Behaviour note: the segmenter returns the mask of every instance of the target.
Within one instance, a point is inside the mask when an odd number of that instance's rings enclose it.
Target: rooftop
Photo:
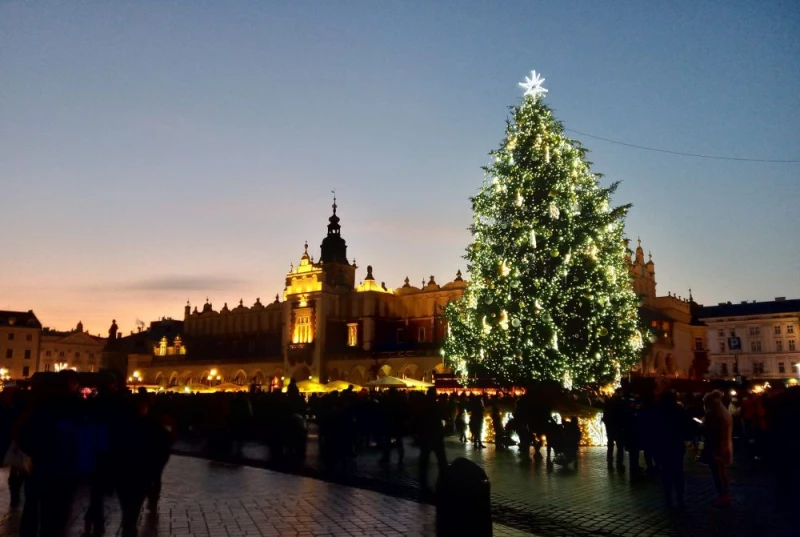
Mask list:
[[[697,316],[701,319],[707,318],[728,317],[793,313],[800,313],[800,299],[791,299],[779,298],[775,300],[760,302],[724,303],[714,306],[702,306]]]
[[[14,311],[0,311],[0,327],[9,327],[11,326],[23,328],[36,328],[41,329],[42,325],[35,315],[32,310],[26,312]]]

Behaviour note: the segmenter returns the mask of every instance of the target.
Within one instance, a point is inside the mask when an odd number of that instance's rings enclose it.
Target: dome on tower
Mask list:
[[[328,233],[321,243],[321,251],[320,262],[325,263],[337,263],[348,264],[346,253],[347,246],[345,241],[341,236],[341,227],[339,224],[340,220],[336,213],[337,207],[335,195],[334,198],[333,213],[329,220],[328,229]]]

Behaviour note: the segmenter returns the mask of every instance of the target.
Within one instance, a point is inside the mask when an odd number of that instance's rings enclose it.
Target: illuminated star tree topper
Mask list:
[[[546,88],[542,87],[542,85],[546,79],[541,77],[542,76],[532,69],[530,77],[526,77],[523,82],[519,82],[519,86],[525,89],[524,96],[532,96],[535,98],[548,92]]]

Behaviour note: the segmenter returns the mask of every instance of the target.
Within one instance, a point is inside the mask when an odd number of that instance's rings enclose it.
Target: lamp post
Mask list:
[[[222,378],[221,375],[218,374],[217,369],[212,369],[207,377],[208,382],[209,386],[213,386],[214,385],[214,381],[220,382]]]
[[[5,368],[0,368],[0,380],[4,383],[9,380],[10,380],[9,370],[8,369],[4,367]]]
[[[134,371],[133,375],[128,378],[128,382],[133,384],[133,391],[136,392],[136,390],[137,386],[141,379],[140,374],[138,371]]]

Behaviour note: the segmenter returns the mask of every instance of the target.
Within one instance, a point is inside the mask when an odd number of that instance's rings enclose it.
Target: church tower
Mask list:
[[[340,219],[336,213],[338,207],[335,194],[332,207],[333,213],[329,219],[327,236],[323,240],[320,247],[321,251],[319,262],[325,275],[325,282],[328,287],[352,290],[355,285],[355,274],[356,266],[354,261],[351,265],[347,258],[347,247],[345,239],[341,235]]]
[[[652,259],[652,255],[649,256],[649,260],[645,262],[643,249],[641,245],[641,240],[638,239],[634,258],[629,267],[630,274],[633,278],[633,285],[635,293],[639,296],[643,303],[650,306],[654,301],[656,297],[655,265]]]

